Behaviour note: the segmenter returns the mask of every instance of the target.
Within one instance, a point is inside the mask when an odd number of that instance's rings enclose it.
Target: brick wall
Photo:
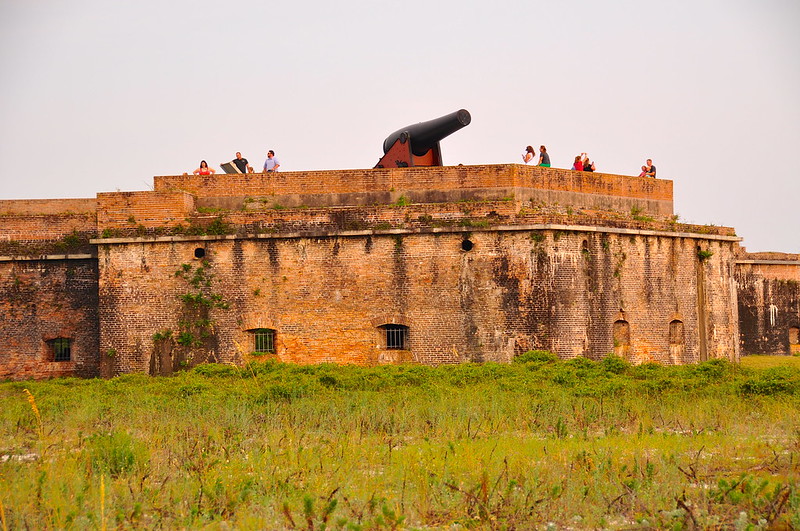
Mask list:
[[[99,376],[97,301],[97,263],[91,259],[73,260],[26,260],[0,261],[0,336],[4,347],[0,362],[0,379],[44,378],[58,376]],[[56,338],[68,338],[72,340],[71,361],[55,362],[47,342]]]
[[[97,198],[98,207],[97,224],[100,232],[106,229],[129,229],[141,226],[146,228],[167,226],[182,222],[195,210],[194,198],[189,194],[182,192],[114,192],[110,193],[98,193]]]
[[[0,243],[11,241],[26,242],[52,240],[57,240],[74,232],[94,235],[96,228],[96,219],[95,214],[67,214],[31,215],[27,214],[0,216]]]
[[[195,250],[202,249],[214,275],[210,290],[225,297],[231,308],[212,310],[215,331],[213,359],[241,363],[253,349],[249,328],[274,328],[277,332],[277,358],[294,362],[378,363],[404,357],[432,364],[474,360],[508,361],[516,354],[532,348],[549,348],[565,358],[583,355],[598,359],[616,349],[612,333],[615,321],[627,321],[632,342],[624,354],[634,362],[687,363],[715,357],[737,359],[738,325],[732,300],[730,262],[735,242],[692,238],[571,231],[480,231],[465,233],[366,235],[349,237],[224,239],[188,241],[137,242],[100,245],[101,351],[116,350],[115,372],[147,371],[154,348],[153,334],[177,327],[187,282],[174,274],[184,264],[199,265]],[[410,326],[408,353],[384,350],[378,326],[391,323]],[[681,346],[670,345],[669,330],[672,321],[681,321],[684,333]],[[704,262],[698,258],[697,245],[714,253]],[[464,239],[470,240],[473,248],[465,250]]]
[[[0,200],[0,216],[7,215],[41,215],[64,214],[93,214],[96,210],[96,198],[80,198],[78,199],[46,199],[24,200]]]
[[[754,253],[739,257],[735,266],[735,276],[738,295],[738,307],[741,335],[741,349],[744,354],[800,354],[800,342],[796,335],[800,330],[800,255],[788,255],[780,253]]]
[[[607,207],[617,204],[629,210],[633,199],[647,212],[663,215],[672,214],[672,181],[597,173],[516,165],[485,165],[411,168],[347,170],[218,175],[203,176],[187,175],[154,177],[155,191],[186,191],[198,197],[255,197],[270,196],[285,197],[298,196],[362,194],[393,191],[397,194],[412,194],[429,195],[433,191],[456,191],[460,193],[472,189],[518,189],[518,195],[538,196],[534,191],[548,191],[548,194],[538,194],[539,199],[545,201],[555,200],[585,202],[587,207],[599,208],[598,201]],[[312,199],[305,204],[315,204]]]

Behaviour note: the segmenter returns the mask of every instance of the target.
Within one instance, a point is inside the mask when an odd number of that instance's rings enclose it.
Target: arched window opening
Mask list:
[[[382,331],[384,336],[384,344],[386,349],[393,350],[408,350],[409,327],[398,324],[387,324],[379,327]]]
[[[680,364],[684,362],[685,348],[685,342],[684,323],[679,320],[674,320],[669,323],[669,348],[670,360],[672,364]]]
[[[800,327],[790,327],[788,332],[789,336],[790,354],[800,354]]]
[[[631,349],[630,326],[628,322],[624,320],[619,320],[613,323],[613,334],[614,354],[625,359],[629,359],[631,354]]]

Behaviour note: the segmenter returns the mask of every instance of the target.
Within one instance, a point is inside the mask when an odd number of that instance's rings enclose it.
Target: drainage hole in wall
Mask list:
[[[194,252],[194,257],[200,259],[205,257],[206,252],[204,248],[196,248]]]
[[[474,245],[472,241],[468,239],[464,239],[466,240],[463,240],[461,246],[462,250],[466,251],[470,251],[473,249]]]

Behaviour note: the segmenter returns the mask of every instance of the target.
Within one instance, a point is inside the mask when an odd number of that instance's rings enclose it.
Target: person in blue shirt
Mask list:
[[[276,157],[275,159],[275,154],[273,150],[269,150],[268,153],[267,158],[264,164],[264,172],[277,172],[280,166],[280,163]]]

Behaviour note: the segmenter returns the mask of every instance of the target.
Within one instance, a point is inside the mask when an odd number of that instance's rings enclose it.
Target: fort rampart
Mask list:
[[[108,375],[130,372],[167,373],[205,361],[240,362],[270,358],[299,363],[335,362],[367,364],[413,362],[434,364],[492,360],[506,362],[529,349],[549,349],[564,358],[586,356],[597,360],[613,352],[633,362],[690,363],[713,358],[738,359],[741,348],[775,349],[779,341],[752,343],[739,332],[740,316],[766,300],[737,294],[745,286],[755,294],[770,282],[785,283],[795,269],[750,271],[732,228],[679,224],[673,214],[671,181],[515,165],[496,165],[231,175],[155,177],[154,191],[100,193],[94,200],[0,201],[0,281],[2,334],[15,351],[0,364],[0,378],[45,377],[57,374]],[[790,314],[794,299],[790,288],[778,308]],[[53,361],[64,354],[60,339],[70,340],[70,361]]]

